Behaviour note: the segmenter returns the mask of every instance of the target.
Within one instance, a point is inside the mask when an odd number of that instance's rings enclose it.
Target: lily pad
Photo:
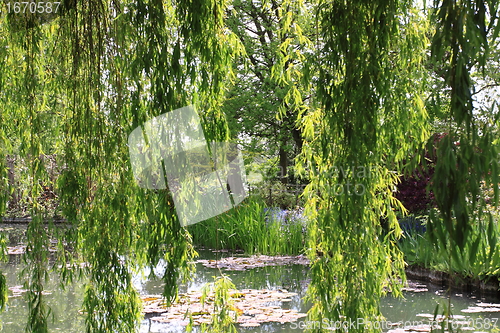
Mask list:
[[[242,271],[257,268],[268,266],[278,266],[296,264],[305,265],[309,265],[310,262],[308,258],[302,255],[296,256],[277,256],[255,255],[257,256],[245,257],[229,257],[218,260],[197,260],[196,263],[199,263],[208,268],[218,268],[230,271]]]
[[[300,314],[297,310],[283,309],[276,304],[291,301],[291,297],[296,296],[296,293],[291,293],[283,289],[275,290],[261,289],[263,290],[248,289],[230,291],[232,305],[230,308],[230,314],[238,325],[245,327],[256,327],[263,323],[271,322],[290,323],[306,316],[305,312]],[[151,320],[164,323],[178,324],[182,325],[189,321],[190,316],[194,325],[199,325],[203,323],[211,324],[212,316],[214,311],[213,300],[213,295],[208,295],[203,305],[201,302],[201,293],[198,291],[193,291],[184,294],[180,294],[177,301],[168,308],[161,296],[146,296],[142,298],[143,304],[143,312],[147,314],[160,314],[160,316],[151,317]]]

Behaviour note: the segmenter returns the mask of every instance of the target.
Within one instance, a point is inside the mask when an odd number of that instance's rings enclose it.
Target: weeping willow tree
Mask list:
[[[5,156],[18,155],[28,167],[23,176],[28,183],[29,197],[37,199],[44,185],[52,181],[43,161],[46,154],[55,155],[62,170],[57,182],[60,210],[70,227],[62,231],[45,222],[51,218],[36,199],[31,201],[25,276],[29,309],[27,332],[47,332],[48,311],[42,292],[50,268],[59,271],[63,283],[71,282],[81,268],[87,285],[84,302],[88,332],[134,332],[140,317],[140,301],[131,281],[133,270],[165,262],[164,294],[169,302],[175,298],[179,279],[188,278],[193,250],[188,232],[180,226],[169,190],[145,190],[137,186],[129,162],[127,135],[153,117],[192,103],[199,108],[207,141],[225,141],[228,137],[226,122],[219,109],[231,71],[231,58],[240,50],[235,38],[224,26],[224,13],[229,4],[222,0],[134,1],[70,0],[62,2],[57,13],[27,15],[1,10],[0,29],[0,216],[4,213],[10,191]],[[498,153],[491,143],[496,134],[486,126],[478,130],[474,116],[469,73],[471,67],[484,65],[484,53],[488,51],[487,37],[496,38],[498,1],[437,2],[433,25],[408,1],[282,1],[276,13],[281,44],[271,76],[287,89],[280,110],[291,108],[299,115],[297,123],[304,138],[300,165],[311,181],[306,193],[311,220],[308,250],[312,260],[309,296],[314,305],[309,314],[316,332],[347,320],[349,331],[377,330],[368,323],[380,320],[379,299],[389,288],[398,295],[405,262],[395,244],[401,232],[395,215],[404,209],[393,195],[392,189],[414,150],[421,149],[430,136],[429,119],[423,100],[428,78],[423,64],[430,42],[426,37],[432,34],[432,62],[444,64],[449,92],[448,122],[454,133],[436,150],[440,157],[434,184],[441,217],[430,222],[434,230],[443,219],[445,228],[435,232],[435,242],[460,260],[460,247],[467,242],[473,215],[485,202],[477,198],[479,183],[484,179],[493,186],[498,201]],[[55,261],[49,261],[49,245],[54,234],[60,243]],[[0,278],[0,310],[5,306],[5,277]]]
[[[431,211],[429,223],[432,239],[437,251],[442,251],[448,255],[450,267],[452,261],[460,268],[464,262],[475,260],[478,251],[487,251],[486,256],[490,262],[484,263],[492,268],[492,258],[497,241],[493,235],[494,222],[491,211],[486,209],[486,199],[482,189],[487,188],[493,191],[493,205],[498,207],[498,197],[500,174],[499,164],[498,133],[497,126],[500,114],[497,103],[492,105],[486,121],[480,115],[473,98],[476,88],[470,74],[477,71],[480,77],[485,74],[485,65],[490,53],[490,42],[496,45],[500,30],[498,19],[499,7],[498,1],[485,1],[457,2],[437,1],[432,16],[436,28],[431,47],[433,63],[441,65],[444,81],[448,88],[448,96],[449,103],[443,121],[446,127],[447,135],[437,145],[433,151],[437,161],[433,178],[432,187],[439,211]],[[486,231],[488,249],[478,249],[479,244],[484,234],[472,232],[474,225]]]
[[[306,141],[303,151],[303,166],[312,181],[306,190],[308,197],[308,209],[314,217],[310,230],[309,255],[312,260],[309,299],[315,302],[309,314],[312,321],[311,330],[320,332],[328,327],[351,331],[379,330],[380,326],[369,324],[382,321],[378,303],[388,288],[398,295],[400,291],[399,277],[404,277],[404,264],[402,255],[394,245],[401,232],[395,215],[404,209],[394,197],[393,188],[404,161],[412,150],[423,144],[429,135],[428,120],[422,96],[426,78],[422,69],[426,45],[427,21],[408,1],[384,1],[320,1],[316,7],[316,52],[310,59],[308,72],[313,74],[306,79],[316,83],[317,95],[311,109],[301,120]]]
[[[27,267],[25,275],[29,308],[27,332],[47,332],[48,311],[43,296],[44,283],[51,268],[57,269],[64,283],[74,280],[80,262],[84,262],[86,286],[84,304],[87,332],[135,332],[141,314],[139,297],[130,280],[134,271],[145,266],[156,267],[161,261],[165,261],[164,294],[170,303],[176,296],[179,279],[187,278],[191,268],[189,263],[194,254],[189,235],[180,225],[168,190],[145,190],[137,186],[132,173],[128,153],[127,138],[131,131],[149,119],[182,106],[192,104],[204,111],[201,115],[206,138],[211,141],[224,141],[227,137],[227,126],[218,109],[231,68],[230,57],[237,44],[223,24],[225,1],[91,1],[62,1],[57,13],[48,15],[10,13],[2,7],[0,59],[1,69],[0,158],[2,177],[0,216],[4,211],[9,192],[5,162],[7,154],[20,156],[28,167],[23,177],[29,181],[29,196],[37,199],[43,186],[50,182],[42,158],[48,154],[55,155],[62,171],[57,180],[60,210],[70,227],[58,235],[59,247],[55,261],[49,266],[49,241],[58,230],[44,223],[51,219],[36,200],[31,201],[25,260]],[[4,307],[5,280],[2,274],[0,307]]]
[[[309,212],[314,217],[310,231],[309,255],[312,260],[309,298],[314,304],[310,312],[311,332],[332,328],[353,331],[379,330],[383,319],[379,310],[379,300],[389,289],[398,296],[401,284],[395,278],[404,276],[404,261],[395,244],[401,232],[395,216],[405,210],[395,198],[392,190],[398,179],[398,174],[414,167],[419,158],[412,158],[430,139],[429,115],[425,107],[425,87],[430,79],[424,66],[430,41],[427,36],[433,35],[431,63],[444,65],[449,92],[449,106],[440,112],[446,113],[451,135],[437,147],[438,160],[433,185],[439,210],[431,214],[430,231],[437,248],[443,248],[457,261],[467,259],[460,256],[468,240],[476,250],[480,235],[472,240],[469,233],[475,214],[482,214],[484,202],[480,197],[480,185],[483,180],[494,189],[496,203],[498,187],[498,153],[494,144],[495,135],[489,127],[478,128],[473,113],[470,72],[474,66],[483,66],[488,49],[487,36],[498,33],[496,26],[497,1],[452,1],[436,2],[430,10],[432,20],[427,20],[426,11],[416,10],[408,1],[318,1],[315,6],[317,51],[310,58],[306,80],[313,83],[317,92],[310,111],[303,115],[301,127],[305,136],[301,165],[312,181],[307,190]]]

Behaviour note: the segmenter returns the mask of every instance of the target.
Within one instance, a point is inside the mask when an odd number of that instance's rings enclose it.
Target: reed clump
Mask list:
[[[261,197],[252,195],[243,202],[234,208],[222,214],[215,217],[188,227],[195,245],[216,249],[241,250],[248,254],[285,255],[297,255],[303,253],[304,246],[306,239],[306,221],[302,214],[300,209],[290,210],[282,210],[278,208],[267,207]]]

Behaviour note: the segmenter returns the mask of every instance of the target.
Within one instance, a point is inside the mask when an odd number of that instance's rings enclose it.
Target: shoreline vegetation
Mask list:
[[[486,293],[491,296],[500,297],[500,282],[498,276],[486,276],[482,277],[474,276],[467,276],[458,272],[451,273],[417,263],[409,263],[405,269],[406,276],[409,281],[418,281],[425,282],[459,291]],[[223,256],[216,259],[198,259],[193,262],[202,265],[208,268],[215,268],[227,271],[244,271],[267,266],[298,265],[308,266],[310,263],[309,259],[303,254],[279,255],[271,255],[256,253],[251,255],[240,249],[212,249],[198,245],[197,250],[210,251],[214,253],[229,253],[231,256]],[[21,255],[25,252],[26,247],[22,242],[22,235],[18,233],[12,238],[16,244],[12,244],[12,239],[10,246],[6,246],[8,255]],[[0,223],[0,230],[7,233],[20,225],[15,223]],[[48,251],[56,252],[55,248]]]
[[[213,218],[187,227],[192,239],[194,246],[218,250],[239,251],[248,256],[259,255],[268,259],[273,265],[294,264],[293,260],[281,258],[295,258],[300,265],[307,259],[304,254],[308,239],[307,222],[298,194],[294,193],[287,196],[286,191],[273,196],[273,191],[265,187],[251,192],[250,197],[233,209]],[[500,238],[500,231],[498,225],[500,214],[496,214],[494,222],[487,226],[483,223],[478,223],[473,226],[474,244],[467,244],[462,255],[464,264],[459,268],[454,259],[450,270],[445,249],[435,249],[427,235],[426,215],[411,214],[398,220],[404,234],[398,242],[399,248],[403,253],[407,266],[405,271],[408,278],[463,290],[477,290],[499,296],[500,248],[496,247],[494,240]],[[31,221],[24,208],[27,200],[18,194],[4,217],[0,217],[0,230],[28,225]],[[51,218],[46,220],[47,226],[61,227],[65,225],[66,220],[62,218],[58,208],[58,197],[51,186],[43,186],[43,190],[38,200]],[[7,247],[8,254],[23,254],[26,247],[20,243]],[[259,267],[262,263],[249,263],[249,268],[253,265]],[[480,251],[470,251],[473,246],[479,247]],[[218,263],[219,267],[225,265],[220,259]],[[472,259],[470,252],[478,252]]]
[[[470,292],[478,291],[482,293],[486,293],[492,296],[500,297],[500,282],[498,277],[488,277],[482,280],[476,277],[468,277],[455,273],[449,273],[420,266],[420,265],[408,265],[405,270],[408,279],[426,282],[444,287],[449,287],[454,290],[458,290]]]
[[[194,246],[216,249],[238,250],[248,254],[299,256],[304,254],[309,239],[307,222],[303,207],[305,203],[304,199],[296,190],[292,191],[279,182],[274,183],[268,179],[253,185],[250,196],[233,209],[213,218],[187,227]],[[498,292],[500,271],[500,247],[495,245],[500,238],[500,229],[498,225],[500,212],[488,204],[487,209],[494,211],[493,221],[475,221],[471,226],[470,236],[467,241],[458,260],[454,258],[450,259],[446,248],[436,248],[428,236],[426,223],[428,211],[422,215],[410,210],[411,214],[398,220],[404,236],[397,242],[408,266],[407,275],[439,283],[446,280],[448,284]],[[43,155],[41,159],[47,170],[50,181],[45,184],[40,184],[41,190],[35,198],[28,189],[21,174],[25,167],[25,160],[11,156],[7,159],[9,171],[9,184],[13,187],[5,216],[0,218],[0,227],[28,225],[31,221],[27,208],[32,201],[38,202],[45,216],[50,217],[46,222],[47,226],[59,227],[66,225],[59,204],[59,193],[54,183],[64,166],[58,165],[56,156]],[[417,180],[410,177],[406,185],[398,188],[404,196],[399,199],[405,201],[405,207],[423,208],[429,199],[423,189],[427,186],[426,179]],[[7,250],[12,254],[24,253],[23,244],[16,244]],[[441,228],[438,234],[446,235],[444,223],[433,223]],[[483,195],[491,201],[494,195],[492,190],[485,191]],[[386,221],[381,221],[382,228],[386,227]],[[452,241],[448,239],[448,247],[452,246]],[[303,185],[293,185],[299,188],[303,189]],[[341,168],[340,172],[347,172]]]

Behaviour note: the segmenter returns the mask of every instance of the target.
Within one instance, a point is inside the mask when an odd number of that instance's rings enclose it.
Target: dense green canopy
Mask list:
[[[147,120],[189,104],[198,107],[207,141],[230,141],[229,128],[247,112],[253,112],[250,123],[262,120],[281,127],[276,146],[284,151],[289,141],[299,148],[296,170],[311,181],[306,191],[310,238],[307,251],[312,261],[310,295],[314,305],[309,314],[312,320],[379,317],[378,301],[388,287],[398,292],[405,264],[395,243],[401,233],[395,215],[404,210],[391,191],[401,173],[414,167],[432,133],[432,123],[439,122],[450,135],[439,143],[433,188],[439,208],[430,220],[436,246],[447,251],[459,263],[462,247],[469,238],[470,225],[477,222],[485,203],[479,192],[482,182],[492,187],[498,204],[498,107],[493,104],[486,118],[477,117],[473,100],[477,80],[496,80],[490,65],[498,60],[498,51],[489,46],[498,44],[498,0],[437,1],[430,7],[404,0],[299,1],[157,0],[65,0],[55,13],[22,13],[2,2],[0,18],[0,217],[4,213],[12,190],[8,175],[7,156],[19,156],[28,168],[22,173],[30,198],[37,198],[46,184],[56,183],[60,212],[73,229],[44,228],[49,214],[37,200],[30,202],[26,280],[29,298],[28,332],[46,332],[48,316],[42,292],[49,268],[49,239],[59,232],[59,250],[52,264],[65,284],[75,278],[79,268],[85,272],[86,290],[84,304],[88,332],[135,332],[140,316],[140,302],[130,280],[134,271],[145,266],[155,267],[163,258],[167,263],[164,294],[170,302],[175,297],[179,279],[188,277],[194,252],[188,231],[180,226],[169,190],[147,190],[137,186],[130,165],[127,143],[128,135]],[[227,96],[250,95],[254,84],[262,103],[231,111]],[[45,162],[45,155],[55,156],[61,174],[53,180]],[[5,278],[0,273],[0,310],[6,305]],[[389,221],[387,230],[382,229],[380,220]],[[245,61],[253,72],[244,74]]]

